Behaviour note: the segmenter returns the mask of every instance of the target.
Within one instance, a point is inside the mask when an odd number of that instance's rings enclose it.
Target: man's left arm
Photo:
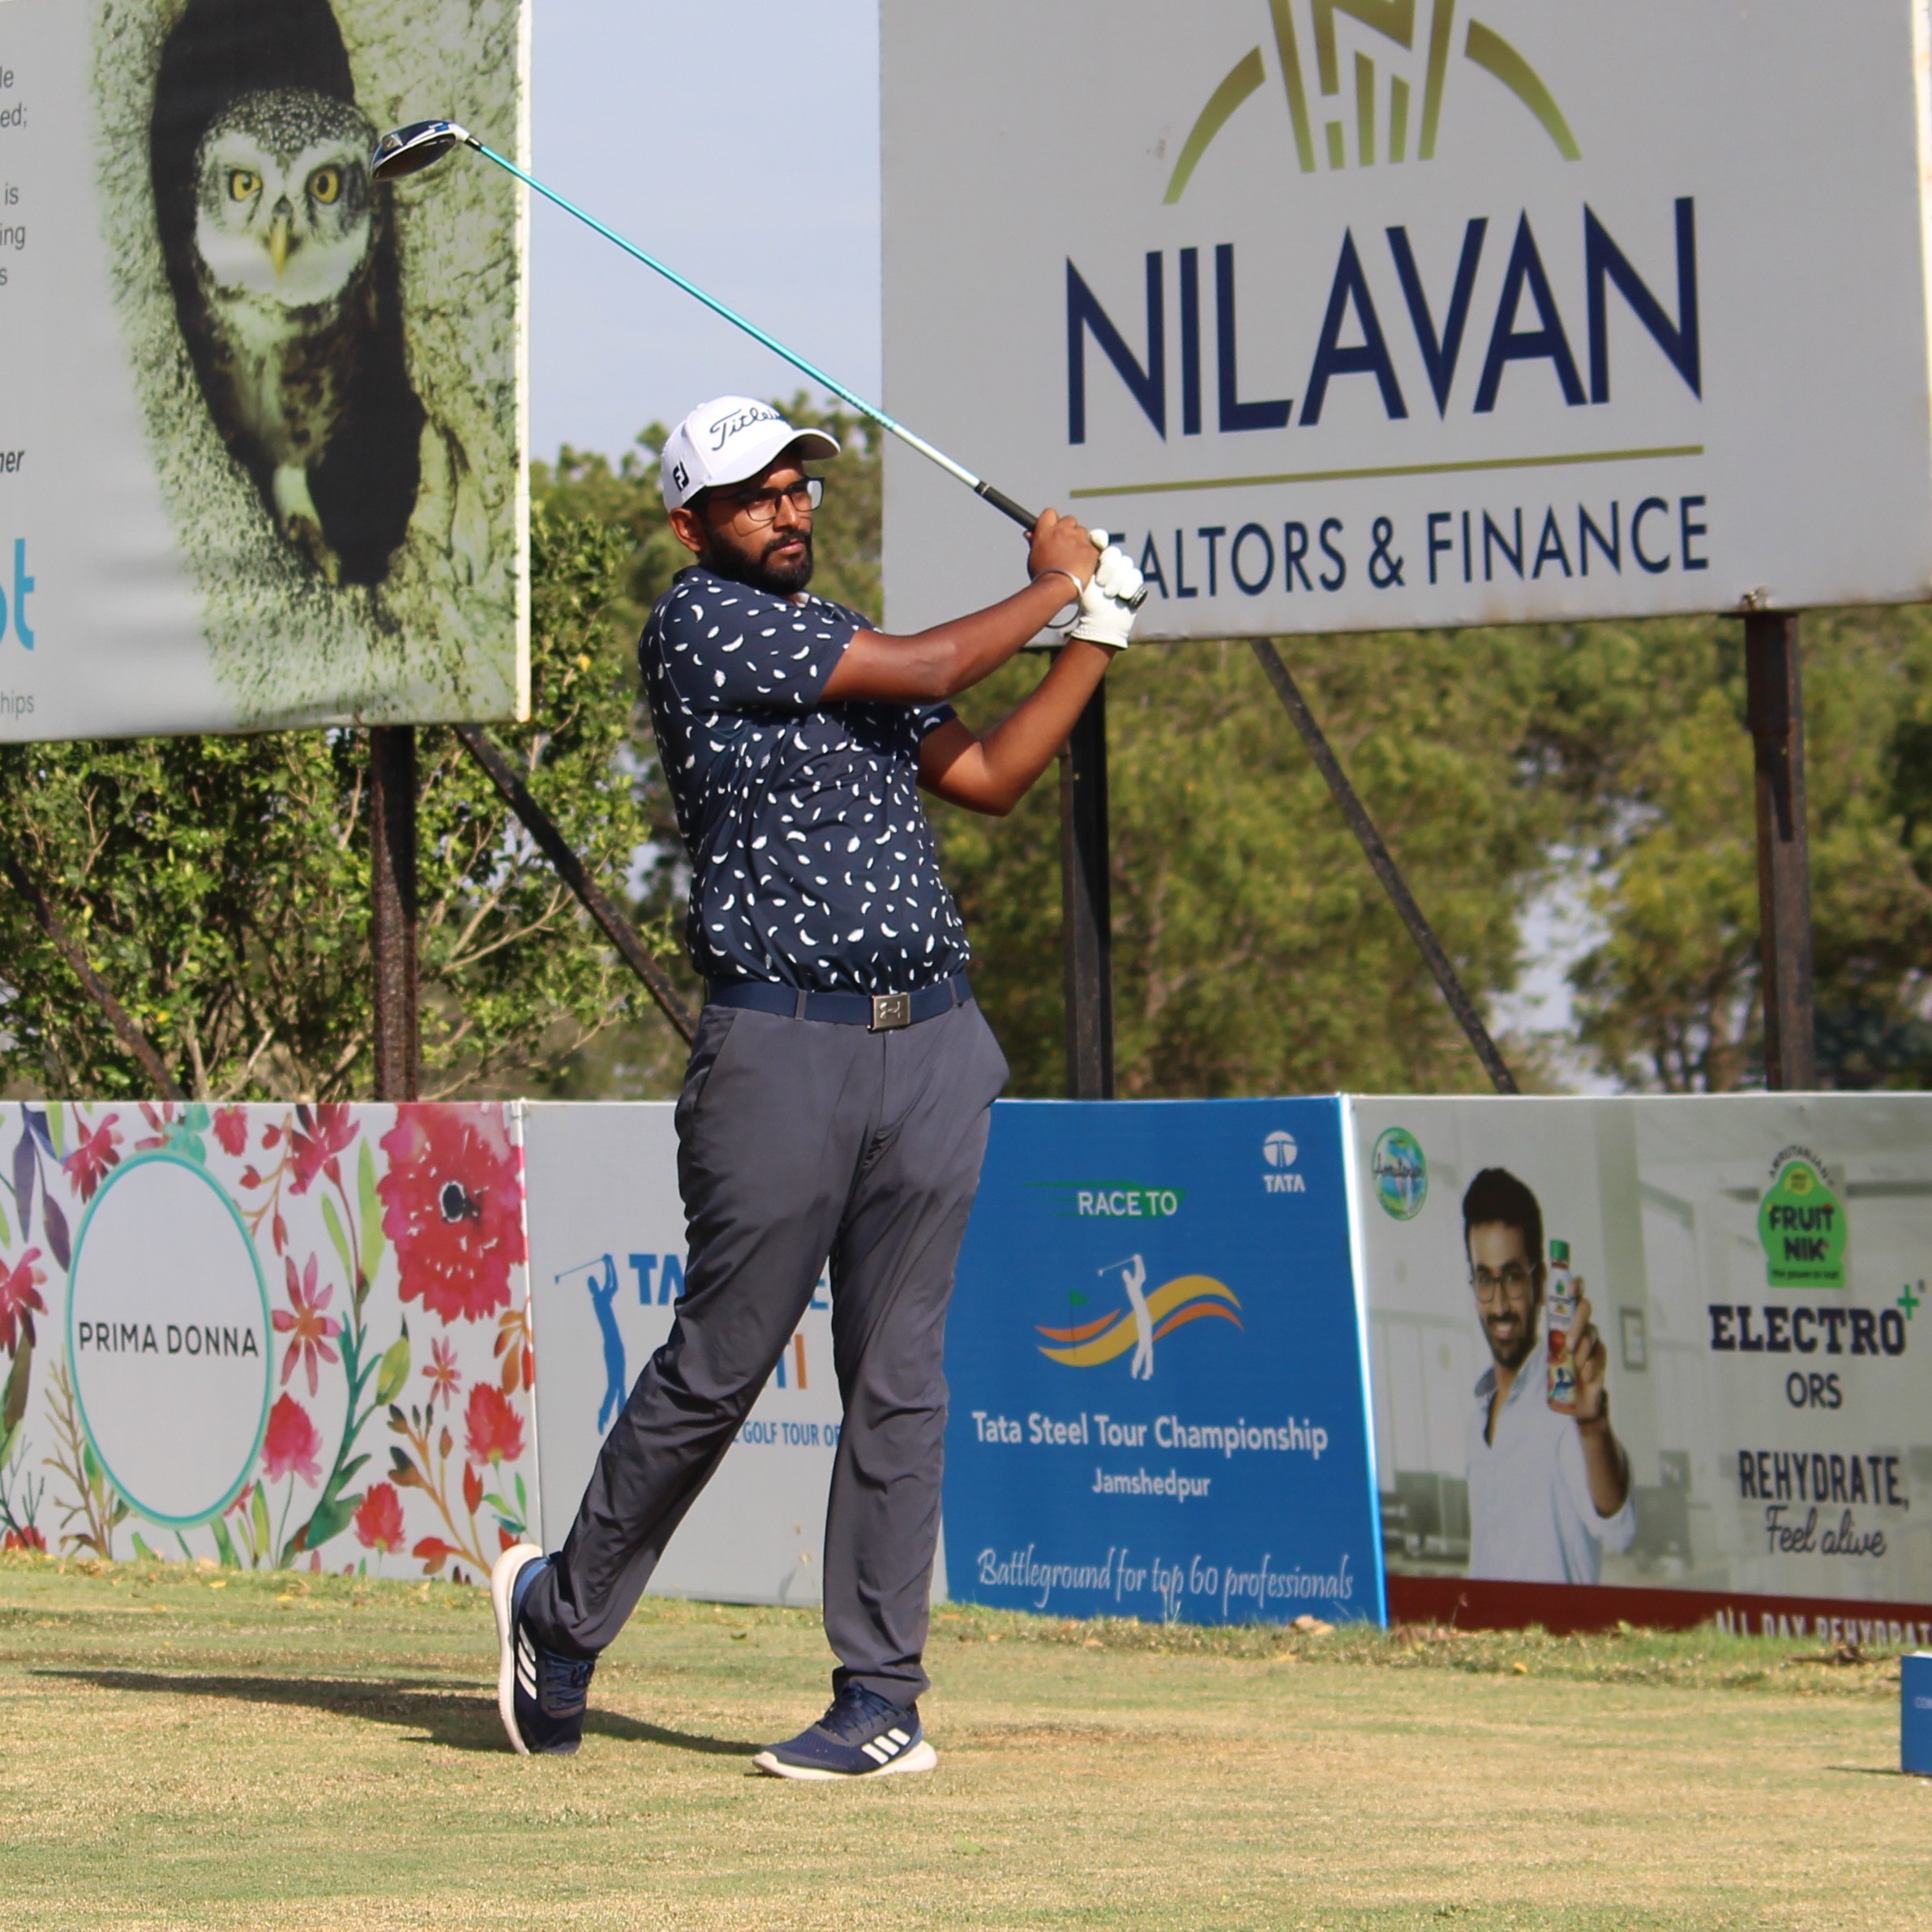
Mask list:
[[[1106,646],[1073,638],[1060,647],[1044,679],[1013,713],[981,737],[954,717],[929,731],[920,748],[919,778],[923,787],[949,802],[987,815],[1003,816],[1010,812],[1056,757],[1103,675],[1114,652]]]
[[[1630,1494],[1629,1459],[1611,1428],[1606,1385],[1607,1353],[1591,1320],[1588,1296],[1579,1295],[1570,1338],[1576,1392],[1576,1423],[1591,1501],[1600,1519],[1613,1518],[1623,1507]]]

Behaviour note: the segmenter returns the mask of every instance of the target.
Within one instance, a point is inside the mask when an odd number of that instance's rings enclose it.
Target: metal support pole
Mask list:
[[[371,918],[376,1099],[387,1102],[413,1101],[419,1096],[420,1044],[418,1030],[417,817],[418,779],[415,730],[407,726],[371,728],[369,733]]]
[[[668,978],[630,923],[593,881],[581,860],[551,819],[536,802],[508,758],[486,731],[474,726],[458,726],[456,735],[486,775],[627,964],[645,985],[670,1024],[688,1045],[694,1039],[695,1022]]]
[[[1498,1092],[1514,1095],[1519,1088],[1454,970],[1281,657],[1270,639],[1251,639],[1253,651],[1388,895],[1431,970],[1470,1043]]]
[[[1112,1099],[1115,1091],[1113,1035],[1110,862],[1104,683],[1096,688],[1071,734],[1060,760],[1060,834],[1068,1086],[1070,1099]]]
[[[1754,741],[1766,1078],[1773,1090],[1810,1090],[1816,1086],[1814,983],[1799,619],[1796,612],[1747,612],[1745,621],[1748,725]]]

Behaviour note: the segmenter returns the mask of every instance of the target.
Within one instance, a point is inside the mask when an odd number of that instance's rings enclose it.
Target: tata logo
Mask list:
[[[1300,169],[1304,174],[1318,171],[1317,122],[1327,169],[1339,171],[1349,165],[1349,122],[1352,118],[1355,165],[1403,164],[1411,158],[1412,104],[1415,104],[1414,159],[1424,162],[1435,158],[1444,97],[1452,75],[1471,63],[1508,91],[1536,121],[1564,160],[1579,160],[1581,150],[1556,100],[1526,58],[1493,29],[1472,17],[1458,40],[1455,0],[1433,0],[1424,26],[1418,0],[1270,0],[1273,47]],[[1163,199],[1178,203],[1202,156],[1230,118],[1267,83],[1267,62],[1258,44],[1235,63],[1200,111],[1176,160]],[[1337,16],[1359,23],[1369,46],[1354,49],[1349,79],[1344,83]],[[1312,47],[1316,93],[1311,100],[1302,49]],[[1385,89],[1375,54],[1390,64]],[[1296,23],[1299,13],[1308,24],[1305,41]]]
[[[1262,1176],[1265,1191],[1273,1193],[1306,1193],[1305,1176],[1291,1171],[1298,1157],[1298,1145],[1291,1133],[1279,1129],[1269,1133],[1263,1141],[1262,1153],[1266,1170]]]
[[[1148,1293],[1146,1289],[1147,1270],[1143,1256],[1137,1253],[1096,1270],[1103,1278],[1118,1275],[1125,1303],[1097,1317],[1060,1328],[1036,1325],[1036,1331],[1048,1339],[1039,1352],[1051,1360],[1072,1368],[1095,1368],[1133,1352],[1129,1373],[1132,1379],[1150,1381],[1154,1373],[1155,1345],[1177,1330],[1206,1317],[1226,1320],[1241,1328],[1239,1298],[1223,1283],[1203,1274],[1180,1275]],[[1069,1297],[1076,1306],[1087,1303],[1089,1297],[1076,1290]]]

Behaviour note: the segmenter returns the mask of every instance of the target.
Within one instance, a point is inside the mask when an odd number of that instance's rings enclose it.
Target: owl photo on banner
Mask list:
[[[522,131],[526,0],[93,0],[101,195],[119,315],[164,503],[202,606],[212,664],[242,727],[515,716],[528,706],[520,196],[465,169],[394,187],[371,181],[369,156],[383,129],[439,108],[456,74],[469,112],[514,146]]]
[[[419,482],[418,444],[426,413],[408,379],[389,189],[370,180],[369,160],[378,133],[357,105],[346,50],[328,0],[191,0],[165,43],[156,87],[151,147],[157,225],[181,325],[208,406],[227,445],[252,479],[284,539],[328,581],[379,585],[406,533]]]

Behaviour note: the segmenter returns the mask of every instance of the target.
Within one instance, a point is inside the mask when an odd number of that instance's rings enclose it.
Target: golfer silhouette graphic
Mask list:
[[[600,1433],[606,1431],[628,1396],[625,1347],[614,1310],[619,1282],[613,1257],[606,1253],[598,1264],[585,1264],[585,1283],[601,1331],[606,1377],[606,1388],[599,1408],[597,1424]]]
[[[1119,1269],[1134,1322],[1137,1338],[1135,1351],[1129,1370],[1130,1378],[1150,1380],[1154,1371],[1154,1334],[1152,1321],[1143,1292],[1146,1274],[1144,1258],[1137,1253],[1125,1261],[1107,1265],[1096,1271],[1103,1275]]]

